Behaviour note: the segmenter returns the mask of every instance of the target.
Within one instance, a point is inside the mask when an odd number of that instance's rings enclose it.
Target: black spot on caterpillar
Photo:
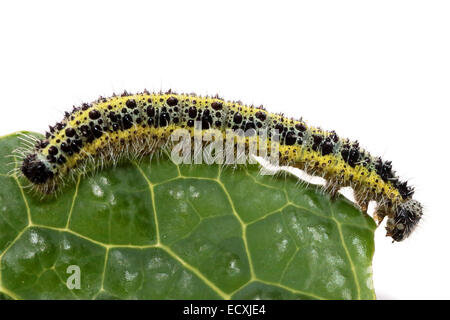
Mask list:
[[[217,97],[200,97],[193,95],[166,93],[150,93],[146,91],[135,95],[126,93],[108,98],[101,98],[92,103],[74,107],[70,113],[66,112],[63,120],[50,128],[45,139],[35,141],[34,147],[17,151],[23,159],[19,171],[31,184],[34,189],[43,194],[53,193],[63,184],[90,166],[95,168],[124,159],[133,159],[158,152],[167,142],[171,133],[176,129],[183,128],[193,131],[194,121],[200,121],[203,129],[211,128],[221,130],[224,134],[226,129],[276,129],[280,132],[279,151],[279,164],[300,168],[309,174],[323,177],[327,182],[324,189],[333,195],[341,188],[349,186],[354,189],[355,201],[366,212],[369,201],[377,201],[374,217],[379,223],[387,216],[387,235],[392,237],[394,241],[401,241],[410,235],[422,217],[422,205],[412,198],[414,191],[406,182],[402,182],[392,168],[391,162],[375,157],[359,146],[358,142],[339,137],[334,131],[327,131],[308,126],[302,119],[298,120],[271,113],[260,107],[246,106],[239,102],[226,101]]]

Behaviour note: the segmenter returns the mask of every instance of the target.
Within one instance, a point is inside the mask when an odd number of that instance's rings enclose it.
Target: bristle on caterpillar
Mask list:
[[[280,133],[278,161],[280,165],[296,167],[311,175],[321,176],[327,181],[324,189],[333,195],[345,186],[353,188],[356,202],[365,211],[370,201],[377,201],[374,217],[379,223],[387,216],[387,235],[392,237],[394,241],[401,241],[410,235],[422,217],[422,206],[412,198],[414,191],[406,182],[402,182],[392,169],[392,163],[373,156],[354,142],[340,137],[334,132],[308,126],[302,119],[298,120],[271,113],[260,107],[246,106],[240,102],[226,101],[218,97],[202,97],[192,94],[152,93],[146,91],[138,94],[124,94],[107,98],[100,97],[97,101],[76,107],[70,112],[66,112],[63,120],[50,127],[45,139],[39,140],[31,136],[24,137],[25,146],[15,151],[21,159],[21,165],[18,172],[28,180],[34,190],[42,194],[53,194],[68,181],[75,180],[78,175],[94,170],[99,170],[105,165],[113,165],[122,160],[132,160],[156,154],[167,147],[170,134],[177,129],[186,129],[193,134],[195,121],[201,122],[202,130],[215,129],[225,134],[226,130],[275,129]]]

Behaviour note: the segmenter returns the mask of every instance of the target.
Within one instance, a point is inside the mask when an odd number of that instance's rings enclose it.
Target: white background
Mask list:
[[[365,148],[392,161],[399,174],[417,187],[416,198],[424,203],[426,209],[423,223],[414,235],[405,242],[392,244],[381,226],[376,233],[376,251],[374,259],[374,283],[379,299],[449,299],[450,269],[448,238],[450,231],[450,215],[448,207],[449,154],[448,111],[450,104],[450,2],[446,1],[226,1],[79,1],[1,1],[0,9],[0,135],[23,129],[42,132],[75,104],[92,101],[100,95],[109,96],[112,92],[173,89],[179,92],[195,92],[201,94],[218,94],[227,99],[239,99],[246,103],[263,104],[270,110],[306,119],[310,124],[336,130],[340,136],[358,139]]]

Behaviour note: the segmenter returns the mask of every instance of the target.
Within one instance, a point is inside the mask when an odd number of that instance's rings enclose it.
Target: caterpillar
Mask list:
[[[193,131],[194,121],[201,121],[203,131],[212,128],[223,132],[227,129],[276,129],[280,133],[278,163],[300,169],[309,174],[323,177],[326,182],[324,189],[334,196],[340,188],[351,186],[353,190],[356,203],[366,212],[370,201],[376,201],[374,219],[380,224],[387,215],[386,235],[392,237],[393,241],[402,241],[410,235],[422,217],[423,207],[419,202],[413,199],[414,189],[398,177],[392,167],[392,163],[373,156],[361,147],[358,142],[339,137],[335,131],[327,131],[309,125],[302,119],[297,120],[269,112],[262,107],[247,106],[238,101],[226,101],[218,97],[203,97],[192,94],[177,94],[170,91],[156,93],[144,92],[136,94],[125,93],[107,98],[101,97],[96,101],[76,107],[70,112],[66,112],[63,120],[50,127],[44,139],[36,139],[30,147],[19,150],[21,164],[18,168],[20,174],[28,180],[34,189],[43,194],[50,194],[80,171],[86,172],[88,166],[98,167],[110,163],[115,163],[121,159],[151,155],[161,149],[167,142],[171,133],[176,129],[183,128]]]

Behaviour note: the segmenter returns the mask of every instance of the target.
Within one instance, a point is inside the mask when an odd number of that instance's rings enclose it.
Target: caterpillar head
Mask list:
[[[26,156],[23,161],[21,167],[21,171],[26,178],[33,184],[42,184],[46,183],[49,179],[53,178],[53,173],[50,169],[48,161],[44,160],[40,160],[38,154],[32,153]]]
[[[387,236],[391,236],[393,240],[398,242],[403,240],[407,238],[413,231],[417,225],[421,218],[423,213],[423,207],[417,200],[410,199],[405,202],[397,206],[394,217],[388,219],[386,228],[387,232]]]

